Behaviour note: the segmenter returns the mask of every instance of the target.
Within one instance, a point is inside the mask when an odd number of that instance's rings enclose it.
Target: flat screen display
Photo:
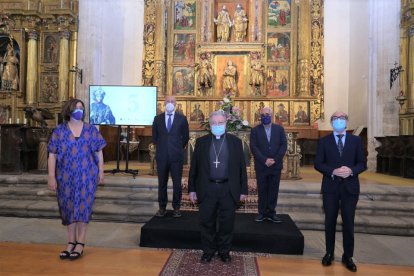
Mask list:
[[[157,92],[157,87],[140,86],[106,85],[89,85],[89,104],[90,102],[89,123],[96,125],[148,126],[152,125],[154,117],[156,116]]]

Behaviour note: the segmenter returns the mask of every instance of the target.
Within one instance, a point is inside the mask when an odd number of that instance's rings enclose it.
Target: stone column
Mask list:
[[[69,41],[70,33],[68,30],[64,30],[60,32],[59,65],[59,92],[58,96],[59,102],[63,102],[68,100],[68,89],[69,67]]]
[[[37,71],[38,65],[37,44],[38,34],[36,30],[31,30],[28,32],[27,61],[27,71],[26,94],[26,103],[29,105],[33,105],[37,100],[36,96],[36,92],[38,76]]]
[[[72,32],[71,36],[70,45],[70,47],[69,68],[74,68],[72,67],[77,66],[77,32]],[[69,78],[69,98],[76,98],[76,81],[78,76],[77,73],[71,73],[70,77]]]

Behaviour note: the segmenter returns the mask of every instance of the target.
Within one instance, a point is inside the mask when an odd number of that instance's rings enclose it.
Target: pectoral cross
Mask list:
[[[217,157],[216,156],[216,161],[212,163],[214,163],[216,167],[217,169],[217,167],[220,162],[219,162]]]

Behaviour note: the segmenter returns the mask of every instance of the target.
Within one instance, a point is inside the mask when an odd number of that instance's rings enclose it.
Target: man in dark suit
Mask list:
[[[226,114],[222,111],[215,111],[210,115],[209,120],[212,134],[206,135],[197,139],[194,152],[192,157],[189,175],[189,190],[190,200],[194,203],[199,202],[201,242],[202,242],[203,254],[200,262],[209,263],[217,250],[222,261],[226,263],[231,261],[229,253],[231,248],[236,206],[239,201],[245,201],[248,192],[246,168],[241,140],[233,135],[226,133]],[[218,227],[215,226],[218,219]]]
[[[319,139],[317,153],[314,163],[315,169],[323,174],[322,184],[323,204],[325,215],[325,231],[326,253],[321,262],[325,266],[331,265],[334,258],[336,224],[339,209],[341,210],[344,253],[342,257],[342,263],[351,271],[356,272],[357,268],[352,259],[354,248],[354,222],[356,206],[359,198],[360,187],[358,175],[366,169],[366,159],[362,142],[360,138],[351,134],[346,133],[346,128],[348,117],[346,113],[338,111],[331,116],[331,124],[333,128],[333,133]]]
[[[152,136],[153,142],[156,146],[156,159],[158,178],[158,195],[159,209],[156,214],[157,217],[163,217],[166,213],[166,206],[168,202],[167,187],[168,179],[170,172],[173,184],[173,199],[172,204],[173,210],[173,217],[181,217],[180,208],[182,193],[182,175],[184,151],[189,139],[189,126],[186,117],[175,111],[176,100],[174,96],[167,96],[165,102],[165,111],[155,117],[152,127]]]
[[[268,107],[263,107],[260,112],[261,118],[261,124],[252,129],[250,137],[250,146],[254,159],[258,192],[258,215],[255,220],[259,222],[267,220],[277,223],[281,222],[280,218],[276,215],[276,209],[281,175],[281,171],[283,167],[283,158],[287,149],[287,139],[283,127],[272,123],[272,109]]]

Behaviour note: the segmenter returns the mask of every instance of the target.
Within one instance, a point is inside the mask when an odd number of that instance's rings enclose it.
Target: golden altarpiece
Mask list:
[[[414,135],[414,53],[414,0],[401,0],[401,7],[400,42],[400,63],[403,70],[400,74],[400,93],[396,100],[400,102],[401,107],[400,112],[400,135]]]
[[[243,119],[253,126],[261,120],[259,110],[266,105],[274,110],[274,121],[282,125],[291,137],[301,137],[318,138],[317,130],[314,126],[315,121],[324,116],[323,103],[323,0],[237,0],[176,0],[172,1],[146,0],[145,5],[143,80],[144,85],[153,85],[158,87],[158,112],[162,112],[164,95],[175,95],[177,100],[177,110],[187,116],[192,130],[200,130],[200,122],[207,120],[209,113],[220,108],[220,103],[225,95],[230,95],[234,106],[238,108]],[[294,147],[291,151],[296,154],[301,150]],[[191,132],[193,141],[198,132]]]
[[[18,159],[22,148],[21,144],[14,155],[14,144],[7,140],[8,135],[13,141],[17,137],[24,142],[29,126],[34,128],[38,125],[25,117],[25,107],[37,108],[47,108],[55,119],[49,120],[48,124],[53,127],[58,121],[58,115],[61,111],[62,103],[75,96],[75,90],[76,74],[71,73],[76,66],[76,55],[78,20],[78,0],[8,0],[0,2],[0,123],[2,131],[2,162],[9,159],[16,154]],[[40,144],[39,153],[41,151],[46,155],[45,147],[50,130],[43,128],[34,136]],[[37,165],[44,169],[47,167],[45,155],[39,158],[43,162]]]

